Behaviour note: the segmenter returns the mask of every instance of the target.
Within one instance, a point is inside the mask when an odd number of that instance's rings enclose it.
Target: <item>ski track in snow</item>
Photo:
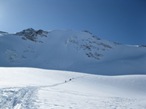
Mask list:
[[[36,109],[36,108],[33,104],[33,99],[31,98],[35,98],[33,96],[37,90],[37,87],[27,87],[21,88],[17,87],[19,88],[9,88],[1,89],[0,91],[2,95],[0,95],[1,100],[0,101],[0,109]]]
[[[77,77],[75,78],[71,78],[67,80],[66,80],[63,82],[50,85],[46,86],[36,86],[20,87],[12,87],[0,89],[0,109],[37,109],[40,107],[38,106],[33,104],[36,102],[36,98],[37,96],[36,94],[39,89],[44,88],[54,87],[60,85],[65,84],[69,82],[74,79],[80,78],[81,77]]]
[[[63,82],[50,85],[46,86],[38,86],[18,87],[13,87],[0,89],[0,109],[146,109],[146,103],[145,105],[146,99],[140,99],[116,97],[109,97],[97,96],[79,93],[75,92],[65,91],[55,89],[55,86],[57,86],[65,84],[70,82],[74,79],[80,78],[82,77],[76,77],[78,78],[73,78],[63,81]],[[42,95],[48,97],[40,97],[39,99],[37,95],[41,92]],[[48,95],[49,93],[49,97]]]

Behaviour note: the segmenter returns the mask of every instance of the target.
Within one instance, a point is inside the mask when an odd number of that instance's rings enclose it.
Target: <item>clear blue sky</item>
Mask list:
[[[105,39],[122,43],[131,44],[146,44],[146,0],[0,0],[0,30],[10,32],[17,32],[27,28],[41,29],[48,30],[59,29],[63,29],[82,30],[88,30],[97,36]]]

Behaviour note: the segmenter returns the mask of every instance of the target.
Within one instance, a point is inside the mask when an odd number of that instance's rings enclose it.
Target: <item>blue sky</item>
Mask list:
[[[127,44],[146,44],[146,0],[0,0],[0,30],[10,32],[17,32],[27,28],[42,29],[46,30],[61,29],[70,29],[80,31],[84,30],[88,30],[97,36],[109,40]]]

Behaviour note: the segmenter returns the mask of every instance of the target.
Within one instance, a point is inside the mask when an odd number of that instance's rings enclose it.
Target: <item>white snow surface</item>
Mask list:
[[[50,69],[60,70],[64,70],[80,72],[97,74],[106,75],[133,74],[146,74],[146,47],[144,46],[125,45],[112,42],[101,39],[86,31],[78,32],[70,30],[56,30],[48,31],[29,29],[27,29],[22,31],[15,34],[8,34],[0,33],[0,66],[5,67],[32,67]]]
[[[73,72],[65,71],[51,70],[47,70],[32,68],[21,68],[15,67],[11,68],[7,67],[1,67],[0,70],[0,109],[146,109],[146,75],[134,75],[112,76],[105,76],[89,74]]]

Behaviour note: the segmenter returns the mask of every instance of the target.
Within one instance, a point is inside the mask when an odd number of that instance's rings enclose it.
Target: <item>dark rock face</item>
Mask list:
[[[39,37],[43,37],[43,36],[47,37],[48,32],[46,31],[40,30],[42,29],[38,30],[34,30],[33,28],[30,28],[26,29],[20,32],[16,33],[16,35],[23,36],[22,38],[26,40],[27,39],[31,40],[32,41],[37,41],[38,36]]]
[[[139,45],[139,47],[146,47],[146,45]]]
[[[6,33],[8,32],[0,31],[0,33]]]

